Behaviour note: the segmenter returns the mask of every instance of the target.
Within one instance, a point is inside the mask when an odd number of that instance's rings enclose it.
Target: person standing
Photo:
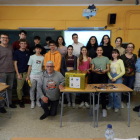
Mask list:
[[[81,47],[84,46],[82,43],[78,42],[78,36],[75,32],[72,36],[73,44],[72,44],[74,51],[73,50],[73,55],[74,55],[78,58],[80,54]]]
[[[117,49],[119,51],[120,55],[120,56],[124,54],[125,54],[125,50],[122,46],[121,48],[122,42],[122,38],[121,37],[117,37],[115,41],[116,46],[115,49]]]
[[[56,41],[57,51],[59,51],[59,53],[60,53],[62,57],[66,57],[65,56],[67,53],[67,47],[65,46],[65,42],[63,36],[58,36],[57,40]]]
[[[25,107],[23,98],[22,97],[22,89],[25,81],[27,77],[28,63],[29,58],[30,56],[30,52],[26,50],[27,43],[26,39],[20,39],[19,41],[20,49],[15,51],[14,54],[13,61],[14,59],[14,64],[16,72],[17,82],[17,93],[19,101],[19,105],[22,109],[23,108]]]
[[[14,68],[13,55],[13,50],[12,46],[8,44],[9,40],[9,36],[7,34],[3,33],[0,36],[0,42],[1,40],[0,47],[0,68],[1,66],[0,71],[0,82],[3,82],[10,86],[7,89],[8,96],[9,102],[9,106],[12,108],[16,108],[16,104],[15,106],[12,102],[12,92],[14,77],[14,70],[15,72]],[[0,104],[0,112],[6,113],[5,112],[7,111],[4,108],[4,104],[3,100]]]
[[[47,38],[46,36],[46,46],[44,46],[45,52],[45,53],[49,52],[50,48],[49,47],[49,41],[53,40],[52,39],[49,35]]]
[[[135,45],[133,43],[129,43],[126,48],[126,54],[122,55],[121,58],[123,60],[125,67],[125,74],[123,78],[124,78],[124,82],[123,80],[124,85],[125,85],[132,89],[135,78],[135,64],[137,60],[137,55],[135,54],[133,54],[133,49],[134,51]],[[126,104],[128,109],[129,107],[128,100],[128,96],[124,95],[122,97],[122,108],[124,108],[124,103],[123,103],[126,98]]]
[[[26,39],[27,32],[23,30],[21,30],[19,34],[19,36],[20,38],[18,39]],[[19,44],[19,40],[14,42],[13,42],[12,46],[14,50],[14,51],[19,49],[20,48]],[[26,49],[29,50],[29,43],[27,41],[27,44]]]

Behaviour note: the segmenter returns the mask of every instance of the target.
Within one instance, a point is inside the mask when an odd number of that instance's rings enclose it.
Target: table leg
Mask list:
[[[139,118],[140,116],[140,107],[139,109]]]
[[[95,112],[94,103],[95,93],[92,93],[93,97],[93,126],[95,129]]]
[[[61,110],[60,123],[60,127],[62,127],[62,120],[63,112],[63,108],[64,96],[65,93],[63,91],[62,96],[61,106]]]
[[[7,105],[7,106],[9,114],[9,118],[11,118],[11,115],[9,107],[9,100],[7,90],[6,88],[6,97],[7,103],[6,101]]]
[[[102,92],[98,93],[98,100],[97,113],[97,118],[96,127],[98,127],[98,121],[99,109],[99,101],[100,93]]]
[[[119,94],[121,94],[120,99],[120,109],[119,114],[121,117],[121,99],[122,93]]]
[[[90,94],[90,117],[91,115],[91,92]]]
[[[128,115],[128,127],[130,127],[130,92],[128,92],[129,102]]]

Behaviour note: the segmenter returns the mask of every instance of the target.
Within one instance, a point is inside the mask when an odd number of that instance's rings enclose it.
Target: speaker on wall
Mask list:
[[[116,14],[115,13],[113,14],[109,14],[108,17],[108,24],[115,24],[116,22]]]

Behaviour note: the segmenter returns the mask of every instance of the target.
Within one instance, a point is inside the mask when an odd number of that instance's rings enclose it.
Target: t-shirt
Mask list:
[[[29,63],[27,64],[32,66],[31,73],[29,74],[34,75],[40,75],[42,71],[42,67],[44,64],[44,57],[42,56],[41,56],[34,55],[30,56],[30,58],[28,62]]]
[[[66,57],[65,56],[67,53],[67,47],[65,46],[61,48],[57,48],[57,52],[58,50],[59,52],[60,53],[62,57]]]
[[[74,67],[74,55],[70,56],[68,56],[68,58],[66,62],[66,66],[69,67]]]
[[[117,48],[118,52],[119,50],[120,56],[124,54],[125,54],[125,49],[123,47],[119,48],[115,47],[116,50]]]
[[[73,55],[77,56],[77,59],[79,57],[82,45],[83,47],[84,45],[82,43],[78,42],[78,44],[73,43],[72,45],[74,50],[73,51]]]
[[[45,53],[49,52],[50,48],[47,44],[45,47],[44,45]]]
[[[107,64],[110,64],[110,62],[108,58],[108,57],[103,56],[101,57],[97,57],[92,59],[91,64],[94,64],[94,69],[99,69],[100,68],[102,70],[106,70],[107,66]]]
[[[13,49],[11,45],[9,45],[6,47],[4,47],[0,45],[0,73],[5,73],[14,72],[14,68],[13,55]]]
[[[20,49],[19,42],[20,41],[17,41],[13,42],[12,46],[14,50],[16,50]],[[26,48],[29,49],[29,43],[27,41],[27,45]]]
[[[17,61],[18,72],[21,73],[27,72],[28,68],[28,65],[27,64],[30,56],[30,52],[25,50],[25,51],[16,50],[14,53],[14,55],[13,60],[16,61]]]
[[[30,54],[33,55],[36,53],[35,50],[35,46],[31,47],[30,48],[29,51],[30,49]],[[42,50],[40,54],[42,54],[42,55],[46,53],[46,51],[42,46]]]

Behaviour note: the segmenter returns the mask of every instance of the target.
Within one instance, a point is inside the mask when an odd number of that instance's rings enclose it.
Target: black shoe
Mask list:
[[[6,113],[7,112],[4,107],[0,107],[0,113]]]
[[[16,108],[18,107],[14,104],[10,104],[9,107],[12,108]]]
[[[139,106],[135,106],[136,109],[140,108],[140,104]]]
[[[40,120],[42,120],[46,118],[47,117],[44,113],[40,118]]]
[[[19,100],[19,105],[22,109],[23,108],[25,107],[24,102],[23,100]]]
[[[138,108],[133,108],[133,111],[138,112],[139,112],[140,107]]]

